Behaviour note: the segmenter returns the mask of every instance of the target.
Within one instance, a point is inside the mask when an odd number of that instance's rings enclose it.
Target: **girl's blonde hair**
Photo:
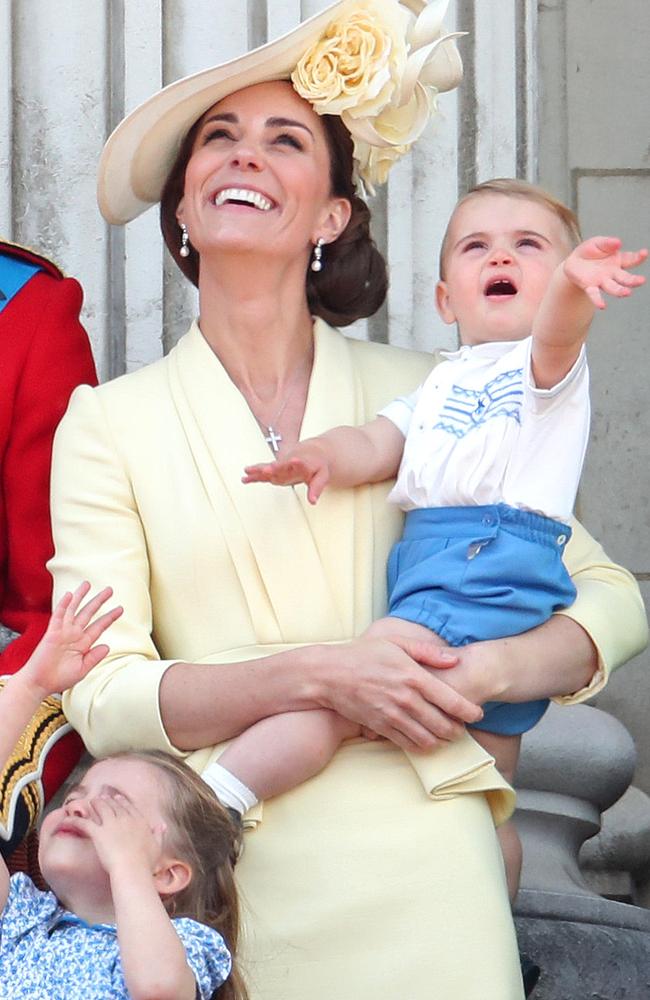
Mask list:
[[[239,902],[234,876],[234,869],[241,843],[240,832],[226,810],[219,802],[211,788],[184,762],[162,751],[124,751],[102,759],[133,760],[148,763],[165,774],[169,791],[166,804],[166,811],[172,827],[166,835],[179,857],[191,867],[192,877],[188,885],[167,901],[167,908],[174,917],[189,917],[216,929],[225,940],[232,957],[232,970],[227,980],[218,990],[219,1000],[248,1000],[248,995],[237,961],[237,952],[240,930]]]
[[[475,186],[459,199],[455,206],[448,223],[441,246],[439,264],[440,279],[445,280],[445,266],[450,229],[457,211],[466,201],[484,194],[499,194],[541,204],[557,216],[563,226],[570,248],[576,247],[582,240],[579,223],[575,213],[543,188],[515,178],[493,178]]]

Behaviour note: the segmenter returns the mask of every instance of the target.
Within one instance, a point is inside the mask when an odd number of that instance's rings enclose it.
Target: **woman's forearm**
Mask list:
[[[598,669],[598,654],[594,644],[582,626],[564,615],[554,615],[551,619],[534,629],[516,636],[474,643],[457,650],[460,661],[457,667],[445,672],[440,676],[466,696],[482,703],[491,700],[517,702],[571,694],[587,686]]]
[[[169,739],[179,750],[193,750],[214,745],[237,735],[259,720],[278,713],[319,708],[314,672],[319,656],[317,646],[307,646],[243,662],[216,664],[175,663],[167,669],[161,681],[159,695],[161,717]]]
[[[160,709],[167,736],[178,749],[194,750],[231,738],[261,719],[284,712],[326,708],[387,738],[408,751],[431,749],[441,741],[459,737],[465,723],[479,720],[481,713],[477,705],[442,681],[437,671],[456,659],[455,652],[444,651],[435,642],[362,638],[344,643],[307,646],[255,660],[223,665],[172,664],[164,674],[160,686]]]
[[[502,700],[515,702],[544,697],[552,697],[571,694],[587,686],[598,669],[598,654],[595,646],[587,632],[577,623],[564,615],[555,615],[545,623],[532,631],[504,640],[507,652],[504,658],[504,668],[500,680],[503,687],[501,696]]]

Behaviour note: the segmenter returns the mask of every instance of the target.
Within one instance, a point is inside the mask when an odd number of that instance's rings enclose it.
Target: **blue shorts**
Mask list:
[[[393,547],[388,560],[389,615],[422,624],[454,646],[520,634],[548,620],[554,612],[571,604],[577,593],[561,557],[572,530],[568,526],[538,514],[499,504],[473,507],[420,509],[407,512],[402,539]],[[487,702],[484,706],[484,717],[474,728],[511,735],[525,732],[537,723],[549,704],[547,699],[522,703]]]

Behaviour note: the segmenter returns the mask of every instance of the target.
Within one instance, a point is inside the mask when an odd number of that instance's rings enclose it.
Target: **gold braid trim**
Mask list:
[[[41,779],[45,762],[51,746],[72,729],[63,712],[59,696],[51,695],[43,701],[21,736],[13,752],[0,775],[0,838],[9,839],[12,833],[17,804],[21,795],[29,816],[29,830],[35,826],[44,804],[44,792]],[[4,687],[5,679],[0,677],[0,688]]]

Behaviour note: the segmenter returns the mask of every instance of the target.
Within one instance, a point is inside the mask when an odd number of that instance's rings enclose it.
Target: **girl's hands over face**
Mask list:
[[[415,640],[396,636],[392,639],[363,637],[346,644],[328,648],[328,655],[335,657],[326,696],[327,706],[408,751],[427,751],[442,743],[457,739],[464,733],[466,723],[477,721],[482,717],[482,708],[442,679],[456,661],[456,653],[442,649],[435,641]]]
[[[110,875],[120,868],[125,867],[153,872],[161,855],[165,827],[162,823],[153,829],[143,815],[125,795],[117,792],[112,794],[103,794],[91,799],[87,816],[76,820],[93,843],[102,867]]]
[[[22,679],[44,697],[55,692],[61,692],[71,687],[80,680],[105,657],[110,648],[105,644],[93,645],[97,640],[122,613],[122,607],[115,607],[91,622],[93,617],[112,595],[112,589],[108,587],[99,592],[80,608],[81,603],[90,591],[90,583],[84,582],[72,593],[65,593],[53,611],[47,630],[31,656],[21,671]]]

